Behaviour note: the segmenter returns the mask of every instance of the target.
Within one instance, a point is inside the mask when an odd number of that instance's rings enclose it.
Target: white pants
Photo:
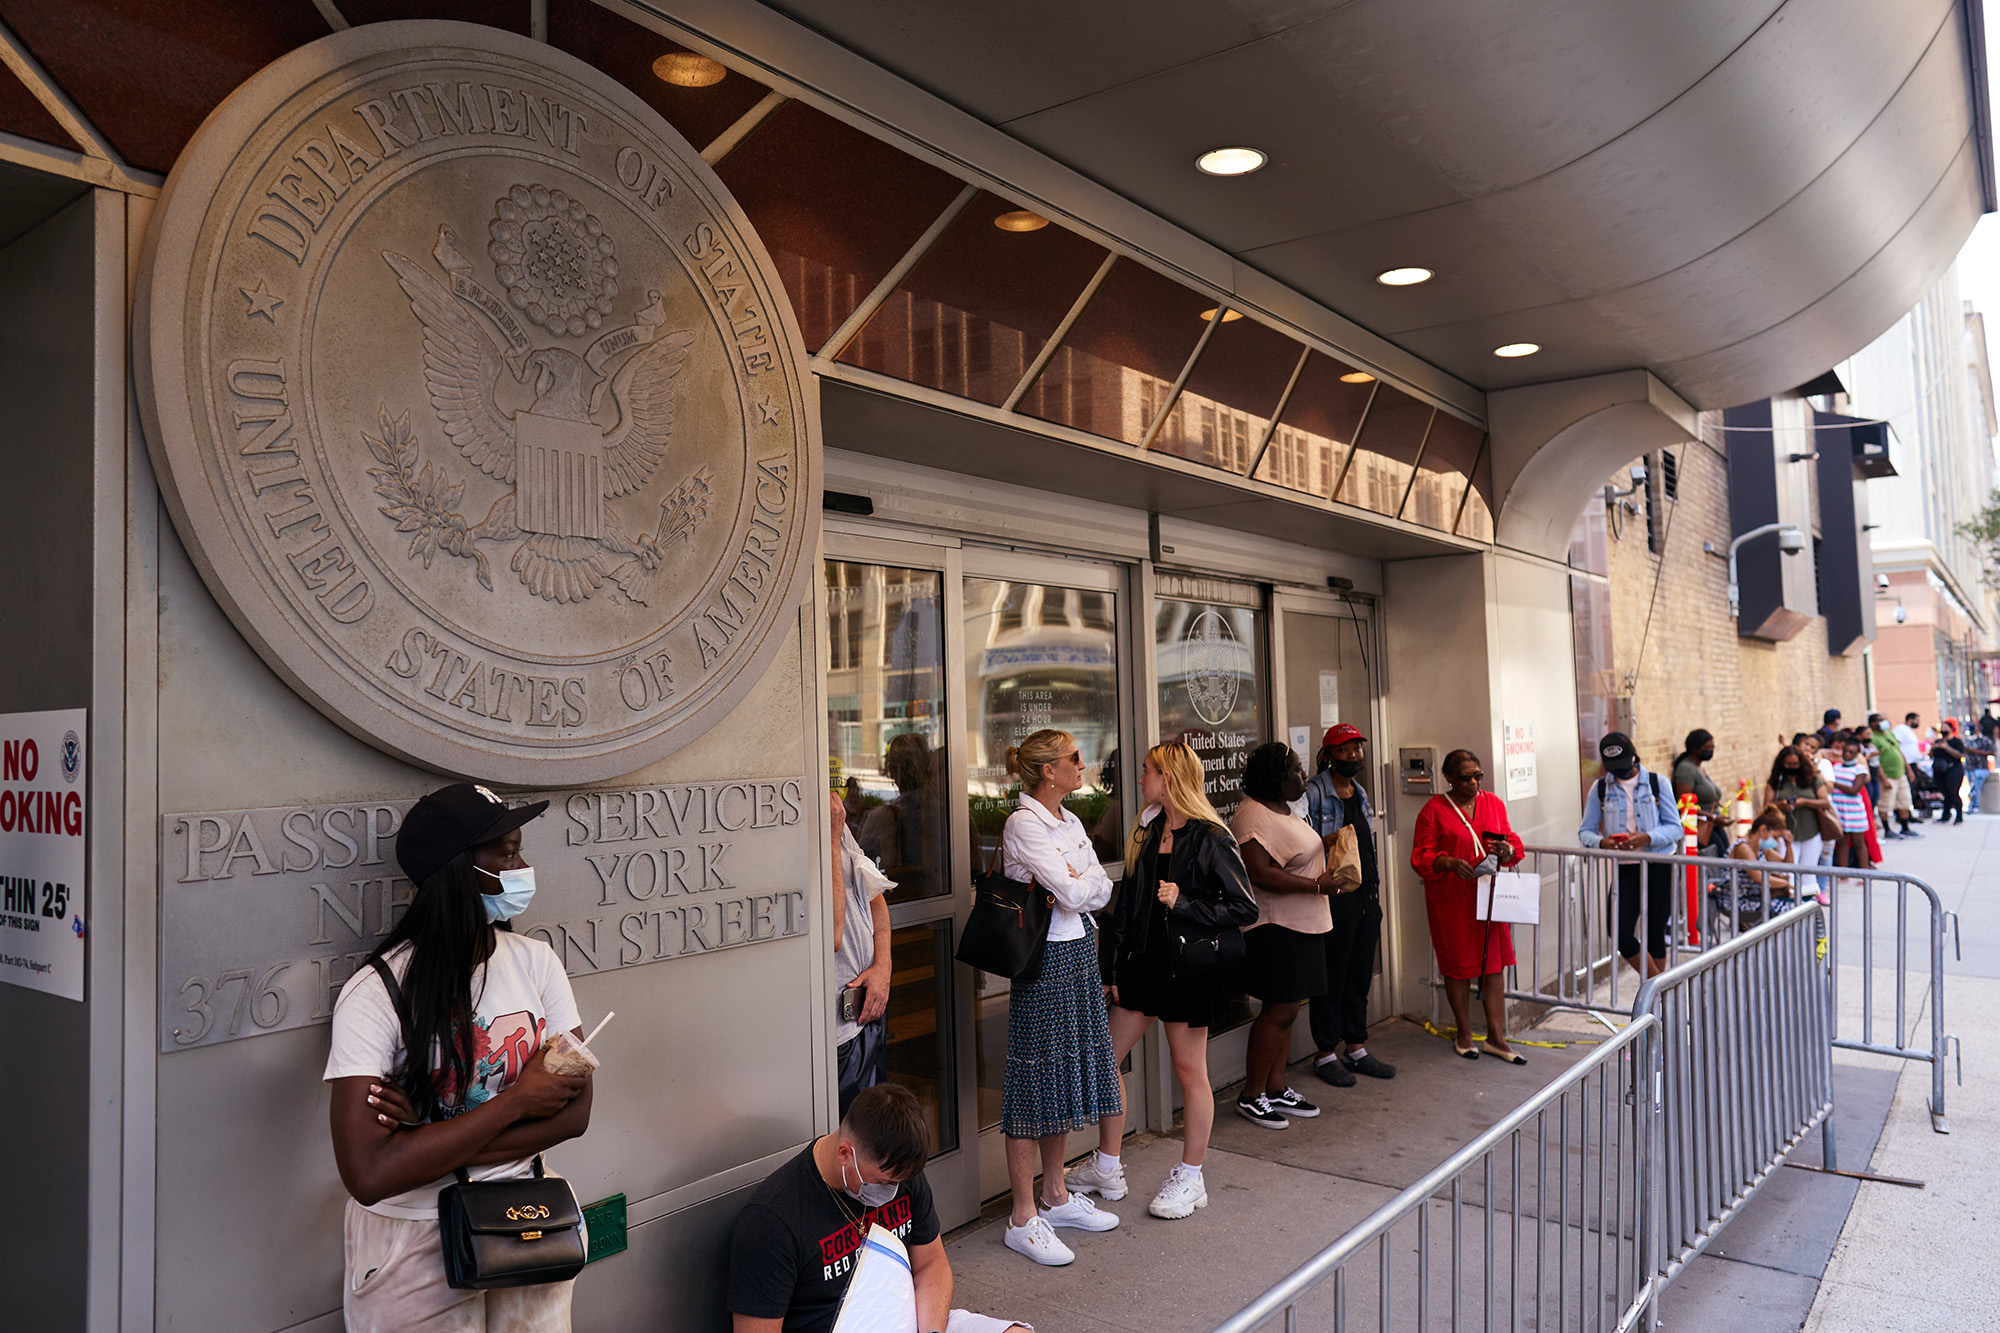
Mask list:
[[[1825,839],[1817,834],[1808,839],[1794,840],[1794,864],[1803,868],[1818,867]],[[1796,891],[1802,899],[1805,895],[1824,892],[1825,882],[1818,877],[1809,878],[1801,874]]]
[[[390,1218],[372,1212],[350,1199],[346,1203],[343,1311],[348,1333],[570,1333],[573,1281],[487,1291],[454,1289],[446,1283],[438,1221]]]

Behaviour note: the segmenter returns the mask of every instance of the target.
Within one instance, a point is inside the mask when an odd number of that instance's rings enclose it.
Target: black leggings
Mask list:
[[[1668,927],[1672,906],[1673,868],[1670,864],[1646,864],[1646,904],[1648,953],[1654,958],[1665,958],[1667,954]],[[1619,929],[1618,947],[1621,957],[1632,960],[1639,953],[1640,943],[1635,933],[1640,911],[1640,864],[1618,866],[1617,906]]]

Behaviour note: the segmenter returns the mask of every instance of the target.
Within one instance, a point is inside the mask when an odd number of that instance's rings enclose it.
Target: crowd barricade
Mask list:
[[[1528,846],[1522,868],[1542,876],[1542,922],[1515,927],[1518,963],[1505,974],[1508,998],[1598,1014],[1611,1027],[1635,1000],[1643,979],[1619,955],[1617,887],[1620,865],[1665,867],[1665,872],[1637,870],[1637,941],[1643,946],[1658,894],[1666,897],[1666,963],[1670,967],[1821,896],[1830,910],[1824,936],[1831,973],[1832,1046],[1930,1064],[1930,1110],[1936,1130],[1946,1133],[1944,1055],[1954,1039],[1945,1034],[1944,965],[1947,930],[1956,938],[1956,916],[1945,911],[1936,892],[1920,879],[1886,870],[1863,870],[1597,849]],[[1842,964],[1857,969],[1860,1004],[1844,1015],[1839,1006]]]
[[[1546,1087],[1215,1329],[1215,1333],[1272,1330],[1433,1327],[1611,1333],[1653,1328],[1660,1295],[1814,1128],[1830,1124],[1832,1097],[1828,972],[1819,950],[1826,921],[1824,908],[1811,903],[1690,956],[1640,986],[1624,1026]]]

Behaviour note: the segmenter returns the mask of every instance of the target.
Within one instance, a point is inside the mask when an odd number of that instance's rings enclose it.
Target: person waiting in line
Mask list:
[[[891,924],[885,892],[896,885],[877,868],[847,825],[844,803],[839,793],[830,793],[833,880],[841,889],[832,897],[833,937],[835,941],[836,1059],[839,1109],[843,1116],[859,1091],[882,1082],[886,1074],[887,1036],[886,1014],[891,984]]]
[[[1936,822],[1962,824],[1964,812],[1963,793],[1966,770],[1967,752],[1960,737],[1956,719],[1943,719],[1938,739],[1931,745],[1929,753],[1932,765],[1932,780],[1942,800]]]
[[[1724,857],[1730,849],[1730,839],[1724,814],[1721,788],[1703,767],[1715,757],[1715,742],[1712,732],[1699,728],[1687,733],[1683,750],[1670,765],[1672,789],[1676,800],[1689,794],[1695,797],[1697,855]]]
[[[904,1243],[914,1295],[916,1329],[946,1333],[1029,1333],[1030,1326],[952,1308],[954,1282],[930,1188],[923,1172],[930,1150],[923,1108],[914,1094],[897,1084],[882,1084],[862,1092],[843,1116],[835,1133],[821,1136],[759,1184],[736,1219],[731,1236],[726,1301],[735,1333],[832,1333],[869,1229],[878,1224]]]
[[[1112,1052],[1099,964],[1097,930],[1087,914],[1106,906],[1113,889],[1081,820],[1061,803],[1084,785],[1085,769],[1076,740],[1067,732],[1043,728],[1006,750],[1006,769],[1022,783],[1019,804],[1002,829],[1002,873],[1019,883],[1031,881],[1054,898],[1041,970],[1035,980],[1012,983],[1001,1118],[1013,1208],[1003,1243],[1038,1263],[1057,1266],[1073,1262],[1074,1252],[1055,1235],[1054,1226],[1101,1232],[1120,1225],[1117,1215],[1097,1208],[1087,1195],[1067,1193],[1063,1171],[1067,1135],[1123,1112],[1123,1088]],[[1034,1185],[1037,1164],[1042,1168],[1043,1196],[1038,1211]]]
[[[1214,1102],[1206,1062],[1208,1032],[1228,1011],[1222,971],[1177,977],[1175,936],[1240,930],[1255,923],[1258,911],[1235,840],[1205,794],[1205,775],[1199,756],[1185,743],[1171,742],[1150,748],[1143,761],[1139,788],[1144,806],[1127,841],[1126,872],[1105,927],[1106,986],[1114,1061],[1120,1064],[1156,1019],[1163,1025],[1175,1073],[1186,1095],[1182,1157],[1149,1204],[1149,1214],[1166,1219],[1185,1218],[1208,1203],[1202,1167],[1214,1121]],[[1067,1174],[1066,1183],[1072,1193],[1097,1194],[1114,1203],[1128,1192],[1120,1155],[1125,1116],[1121,1112],[1100,1119],[1098,1151]]]
[[[1368,999],[1373,979],[1383,917],[1380,901],[1380,875],[1368,793],[1355,779],[1363,772],[1365,739],[1354,725],[1340,722],[1325,733],[1316,774],[1307,785],[1307,818],[1330,860],[1341,828],[1352,828],[1362,877],[1355,888],[1340,887],[1329,901],[1333,926],[1326,936],[1327,989],[1310,1002],[1309,1021],[1316,1048],[1314,1073],[1336,1087],[1354,1086],[1357,1074],[1382,1079],[1394,1078],[1395,1068],[1371,1055],[1366,1048]]]
[[[1420,811],[1412,831],[1411,865],[1422,880],[1433,950],[1454,1020],[1454,1050],[1468,1061],[1485,1054],[1517,1066],[1527,1062],[1507,1041],[1503,971],[1516,963],[1511,928],[1505,923],[1477,919],[1477,880],[1484,876],[1519,863],[1525,853],[1522,842],[1510,827],[1503,800],[1481,788],[1485,774],[1479,757],[1467,748],[1448,753],[1439,768],[1448,785],[1446,792],[1432,796]],[[1473,981],[1479,981],[1487,1026],[1486,1037],[1475,1048],[1470,1027],[1470,994]]]
[[[1981,809],[1981,794],[1990,774],[1996,750],[1994,738],[1982,726],[1966,734],[1963,744],[1967,752],[1966,764],[1969,787],[1967,799],[1968,808],[1976,812]]]
[[[1268,742],[1248,755],[1241,781],[1243,799],[1230,819],[1259,908],[1255,926],[1245,934],[1246,954],[1242,968],[1243,988],[1263,1005],[1248,1034],[1245,1085],[1236,1105],[1240,1115],[1267,1129],[1285,1130],[1289,1117],[1314,1118],[1320,1110],[1288,1085],[1286,1074],[1293,1025],[1304,1003],[1327,988],[1325,936],[1333,928],[1328,899],[1336,887],[1319,836],[1290,809],[1305,794],[1306,780],[1298,755],[1285,742]]]
[[[1868,842],[1871,818],[1865,797],[1866,767],[1860,756],[1863,741],[1858,733],[1848,732],[1840,737],[1841,761],[1834,767],[1830,789],[1832,811],[1839,830],[1836,840],[1833,864],[1839,868],[1873,869]]]
[[[1665,780],[1647,770],[1639,761],[1629,736],[1613,731],[1602,738],[1598,749],[1607,773],[1589,788],[1578,836],[1584,846],[1672,855],[1681,849],[1684,830]],[[1619,952],[1626,964],[1646,977],[1665,970],[1673,895],[1673,868],[1668,862],[1644,863],[1635,860],[1618,862],[1616,895]],[[1637,925],[1642,909],[1646,922],[1647,963],[1641,965]]]
[[[1768,870],[1749,870],[1739,873],[1733,885],[1733,900],[1718,898],[1718,906],[1724,911],[1733,914],[1740,929],[1772,916],[1774,902],[1792,899],[1793,878]],[[1761,864],[1792,865],[1796,855],[1790,833],[1790,815],[1779,806],[1767,806],[1753,821],[1745,837],[1730,847],[1730,859]]]
[[[1822,727],[1814,734],[1823,749],[1832,746],[1841,730],[1842,713],[1837,707],[1824,710]]]
[[[490,1290],[458,1289],[447,1284],[438,1219],[438,1193],[461,1171],[476,1180],[509,1180],[536,1174],[542,1152],[585,1133],[591,1116],[592,1079],[555,1075],[544,1066],[543,1041],[561,1029],[583,1038],[569,979],[551,946],[507,926],[534,895],[534,874],[520,854],[521,827],[547,809],[547,800],[513,808],[482,786],[460,783],[427,794],[408,812],[396,838],[396,860],[417,890],[401,920],[340,991],[325,1070],[335,1164],[347,1192],[343,1313],[350,1333],[395,1333],[414,1328],[503,1328],[528,1333],[568,1333],[573,1281]],[[378,962],[397,979],[393,993],[376,967]]]
[[[1882,713],[1872,713],[1869,717],[1868,745],[1875,751],[1881,775],[1879,794],[1874,801],[1875,809],[1880,812],[1884,837],[1920,837],[1912,827],[1912,790],[1908,765],[1896,736],[1890,731]],[[1892,812],[1901,826],[1900,834],[1891,827],[1889,821]]]
[[[1804,871],[1822,864],[1824,825],[1838,826],[1834,820],[1829,787],[1801,744],[1782,748],[1775,759],[1762,795],[1760,815],[1775,808],[1786,817],[1795,863]]]
[[[924,735],[907,731],[892,738],[885,749],[882,772],[896,785],[897,796],[869,809],[856,832],[856,840],[864,852],[876,861],[904,899],[933,897],[939,892],[936,849],[942,814],[938,785],[932,780],[937,762]]]

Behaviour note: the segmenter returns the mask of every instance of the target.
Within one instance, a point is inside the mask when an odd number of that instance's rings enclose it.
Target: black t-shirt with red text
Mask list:
[[[732,1237],[727,1306],[730,1312],[756,1318],[782,1318],[784,1333],[830,1333],[854,1266],[856,1254],[869,1227],[880,1224],[911,1249],[938,1238],[940,1231],[929,1186],[921,1173],[905,1184],[888,1203],[870,1211],[843,1191],[836,1196],[818,1173],[810,1146],[760,1184],[736,1221]]]

